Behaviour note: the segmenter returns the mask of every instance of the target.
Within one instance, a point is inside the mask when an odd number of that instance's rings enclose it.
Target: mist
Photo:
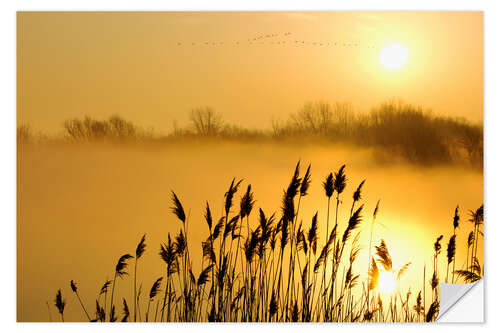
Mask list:
[[[451,166],[424,167],[387,159],[381,162],[374,150],[349,148],[338,145],[300,145],[281,143],[187,142],[174,145],[44,144],[22,144],[18,148],[17,202],[17,269],[18,321],[48,321],[47,300],[54,320],[56,313],[52,298],[60,287],[68,304],[65,315],[68,320],[81,320],[81,312],[68,284],[71,279],[78,281],[80,294],[91,310],[102,283],[113,276],[116,260],[125,253],[132,253],[141,236],[146,233],[147,242],[146,254],[138,270],[138,282],[146,293],[156,278],[162,276],[164,267],[158,255],[160,243],[166,241],[168,233],[176,234],[182,225],[171,212],[171,190],[178,195],[188,215],[189,244],[196,275],[201,268],[201,241],[206,239],[208,230],[203,218],[203,208],[209,203],[215,218],[222,216],[224,195],[232,179],[243,179],[242,186],[252,185],[256,201],[255,207],[263,209],[267,215],[280,214],[281,198],[296,165],[300,159],[302,171],[311,163],[312,179],[309,193],[302,201],[299,219],[308,227],[316,210],[320,221],[325,221],[327,203],[322,184],[327,174],[346,164],[347,184],[340,208],[339,223],[343,228],[352,200],[352,194],[361,181],[366,179],[363,194],[365,209],[360,242],[366,244],[366,229],[376,202],[380,199],[379,225],[374,229],[374,240],[385,239],[391,249],[395,266],[411,261],[407,283],[418,281],[423,263],[430,262],[433,252],[432,245],[436,237],[450,232],[454,209],[459,204],[463,217],[462,228],[458,230],[457,239],[464,245],[467,230],[467,211],[481,206],[483,198],[483,182],[482,173],[470,168]],[[117,283],[116,295],[129,297],[131,280],[127,277]],[[320,222],[320,240],[324,239],[325,222]],[[457,258],[464,258],[463,246],[458,246]],[[240,190],[234,198],[238,204],[244,190]],[[359,256],[366,259],[367,253],[365,244]],[[257,224],[255,212],[250,217],[251,224]]]

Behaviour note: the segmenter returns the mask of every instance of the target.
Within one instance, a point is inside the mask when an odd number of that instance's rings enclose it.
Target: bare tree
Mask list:
[[[354,122],[355,116],[352,105],[349,103],[345,103],[337,102],[334,106],[333,115],[333,119],[332,121],[337,130],[338,134],[339,134],[345,137],[349,135],[351,131],[351,126]]]
[[[464,126],[461,130],[461,137],[459,140],[462,146],[467,151],[468,157],[471,162],[477,161],[482,164],[483,158],[483,131],[482,127],[478,126]]]
[[[32,129],[29,125],[21,125],[17,127],[17,142],[20,143],[28,143],[32,142],[34,137]]]
[[[203,108],[196,108],[191,111],[190,120],[193,124],[197,134],[203,136],[217,136],[220,132],[223,126],[222,116],[209,107]]]
[[[332,122],[332,116],[333,116],[330,104],[323,102],[315,102],[317,103],[308,102],[295,114],[291,115],[291,120],[293,124],[298,130],[307,132],[316,133],[326,134]]]

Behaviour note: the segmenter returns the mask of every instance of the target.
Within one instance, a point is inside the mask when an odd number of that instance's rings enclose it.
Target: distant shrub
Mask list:
[[[137,141],[152,136],[152,133],[146,132],[129,121],[127,121],[120,117],[115,115],[106,120],[97,120],[87,116],[82,119],[73,119],[65,121],[63,126],[67,137],[73,141],[88,141],[88,142],[109,140],[114,141]]]
[[[17,142],[18,144],[27,143],[32,143],[34,139],[34,135],[32,129],[29,125],[21,125],[17,127]]]

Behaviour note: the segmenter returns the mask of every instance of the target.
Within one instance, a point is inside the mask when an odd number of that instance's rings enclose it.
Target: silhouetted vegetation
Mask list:
[[[179,232],[175,235],[168,234],[164,243],[158,245],[159,252],[155,251],[164,266],[164,275],[156,279],[146,297],[136,292],[137,262],[146,252],[146,235],[142,236],[136,248],[133,283],[126,280],[128,263],[133,256],[126,254],[120,257],[114,271],[113,281],[106,281],[96,297],[96,310],[90,321],[116,321],[118,317],[114,303],[115,285],[119,277],[134,290],[134,321],[206,321],[304,321],[366,322],[376,321],[411,322],[434,321],[439,311],[439,280],[445,275],[455,281],[461,278],[466,282],[475,281],[484,275],[477,254],[479,239],[484,219],[482,207],[470,212],[473,230],[467,241],[467,265],[464,269],[449,271],[450,264],[456,260],[454,251],[447,251],[448,262],[446,274],[441,272],[438,265],[443,235],[438,236],[433,246],[434,253],[432,278],[426,277],[423,266],[423,283],[420,290],[416,285],[407,290],[401,290],[399,284],[411,262],[398,268],[394,267],[388,244],[383,240],[372,248],[373,225],[380,207],[378,202],[372,213],[370,223],[366,224],[366,210],[362,197],[364,179],[352,195],[352,204],[348,204],[344,190],[348,181],[345,165],[326,176],[323,187],[328,207],[328,213],[324,221],[317,214],[304,217],[300,210],[301,201],[307,196],[312,179],[312,170],[310,164],[303,176],[298,162],[289,183],[283,192],[282,203],[279,213],[266,214],[261,208],[256,212],[256,203],[251,185],[247,185],[238,205],[235,196],[242,185],[242,180],[233,179],[224,195],[224,208],[219,216],[215,216],[207,201],[203,216],[189,218],[179,196],[172,191],[172,213],[180,223]],[[198,229],[201,223],[206,225],[207,237],[202,243],[202,256],[194,259],[191,254],[192,247],[187,233],[193,222]],[[366,269],[367,277],[363,282],[360,272],[355,270],[361,247],[360,232],[370,232],[369,252]],[[455,232],[460,220],[458,206],[450,223],[455,244],[465,244],[465,240],[456,240]],[[81,304],[83,315],[88,318],[88,313],[77,292],[76,283],[72,279],[69,285]],[[130,319],[129,302],[123,297],[122,322]],[[63,321],[64,302],[59,289],[55,303]],[[345,207],[350,212],[344,220],[339,219],[339,210]],[[319,239],[318,230],[321,225],[326,225],[325,239]],[[201,261],[201,271],[194,273],[193,260]],[[335,205],[335,220],[330,212],[330,200],[333,196]],[[384,291],[387,276],[394,283],[393,287]],[[431,288],[431,300],[426,302],[427,282]],[[112,288],[109,306],[107,292],[111,284]],[[329,224],[330,216],[334,222],[332,229]]]
[[[107,120],[99,121],[86,116],[83,120],[75,119],[65,121],[63,126],[68,139],[74,141],[95,141],[106,140],[129,141],[135,141],[147,137],[145,133],[142,129],[130,122],[118,116],[112,116]]]
[[[423,164],[459,162],[466,161],[475,165],[482,165],[483,155],[483,127],[479,125],[474,125],[464,120],[438,116],[414,106],[400,103],[388,102],[374,109],[368,114],[356,114],[349,105],[339,103],[332,105],[321,102],[316,103],[309,103],[283,123],[273,122],[273,137],[280,139],[315,136],[320,137],[332,142],[353,143],[360,146],[380,148],[389,152],[405,158],[411,162]]]
[[[273,121],[271,130],[248,129],[239,125],[225,123],[221,115],[209,107],[193,109],[189,115],[189,125],[182,128],[175,126],[173,131],[166,135],[157,135],[117,116],[113,116],[107,120],[98,120],[87,117],[64,121],[64,140],[71,142],[174,142],[195,140],[214,141],[218,140],[244,142],[268,141],[312,143],[317,142],[354,145],[360,147],[373,148],[377,151],[386,152],[388,156],[397,156],[415,164],[465,164],[481,168],[483,161],[483,128],[481,124],[473,124],[463,119],[437,116],[416,106],[400,103],[390,102],[382,104],[368,113],[356,113],[350,105],[345,103],[330,104],[325,102],[307,103],[284,121]],[[17,135],[19,143],[29,143],[42,141],[40,134],[36,140],[31,127],[24,125],[18,127]]]
[[[190,116],[190,120],[194,126],[195,132],[197,135],[211,137],[216,136],[221,134],[223,126],[222,116],[211,109],[212,108],[200,108],[192,110]]]
[[[17,134],[16,132],[18,144],[19,143],[32,143],[34,138],[34,135],[32,129],[29,125],[21,125],[17,127]]]

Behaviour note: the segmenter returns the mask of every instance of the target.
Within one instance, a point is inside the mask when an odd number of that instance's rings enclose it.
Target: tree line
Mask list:
[[[116,115],[104,120],[94,119],[88,116],[67,120],[63,124],[63,140],[71,142],[91,142],[108,141],[129,142],[148,141],[169,142],[183,140],[195,140],[266,141],[313,142],[317,141],[352,144],[363,147],[376,148],[404,158],[413,163],[426,164],[458,162],[465,162],[481,168],[483,160],[483,124],[474,124],[464,119],[436,115],[417,106],[400,102],[386,102],[374,108],[368,113],[355,112],[349,103],[332,103],[318,101],[307,103],[283,120],[273,120],[271,129],[250,129],[243,126],[226,122],[220,113],[209,107],[194,108],[189,115],[189,124],[183,127],[174,126],[174,130],[165,135],[155,134],[153,130],[147,130]],[[22,124],[17,130],[17,138],[19,143],[43,141],[46,136],[35,134],[31,127]]]

